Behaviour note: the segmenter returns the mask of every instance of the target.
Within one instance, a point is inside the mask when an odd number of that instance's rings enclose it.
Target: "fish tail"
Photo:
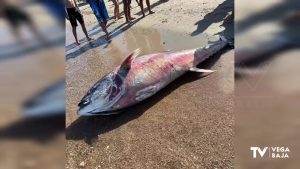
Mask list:
[[[233,39],[229,40],[224,36],[223,35],[219,35],[219,40],[225,42],[230,48],[234,48],[234,43]]]
[[[222,41],[228,43],[228,41],[224,36],[220,35],[219,37],[220,41]]]

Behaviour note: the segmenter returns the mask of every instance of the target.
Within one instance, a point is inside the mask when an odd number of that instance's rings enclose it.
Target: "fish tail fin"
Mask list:
[[[222,35],[219,36],[220,41],[222,41],[228,43],[228,40]]]
[[[233,39],[229,40],[224,36],[223,35],[219,35],[219,40],[225,42],[230,48],[234,48],[234,40]]]
[[[208,43],[209,44],[213,44],[217,42],[225,42],[226,44],[229,43],[227,39],[227,37],[226,39],[223,35],[220,35],[216,36],[216,38],[218,40],[211,40],[213,41],[209,40]]]

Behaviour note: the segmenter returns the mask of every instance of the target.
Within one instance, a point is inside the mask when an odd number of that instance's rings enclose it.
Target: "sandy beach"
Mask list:
[[[81,45],[75,46],[69,22],[66,22],[66,76],[67,80],[66,87],[67,98],[66,117],[66,168],[201,168],[233,168],[234,153],[233,149],[234,123],[233,105],[234,73],[234,59],[233,50],[224,49],[197,67],[218,70],[209,76],[201,77],[196,73],[188,73],[173,82],[154,96],[128,109],[122,114],[110,116],[86,117],[80,117],[76,114],[78,102],[90,87],[103,76],[121,63],[128,53],[137,48],[141,48],[143,54],[172,50],[180,50],[202,46],[214,39],[213,35],[218,34],[224,35],[229,39],[233,37],[233,23],[231,22],[233,5],[233,1],[184,1],[180,0],[174,1],[157,1],[151,0],[152,8],[155,14],[149,15],[146,10],[146,18],[141,18],[140,10],[135,1],[132,1],[132,12],[137,19],[130,25],[124,24],[124,18],[115,22],[109,21],[108,31],[111,32],[112,40],[109,44],[103,39],[104,35],[88,5],[81,6],[87,28],[91,36],[94,40],[90,43],[86,42],[79,26],[78,33]],[[112,17],[113,7],[112,2],[105,1],[110,15]],[[120,9],[124,9],[121,4]]]

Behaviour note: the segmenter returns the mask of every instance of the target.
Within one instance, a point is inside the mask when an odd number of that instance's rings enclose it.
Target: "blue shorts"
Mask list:
[[[108,13],[104,2],[103,0],[87,0],[87,1],[92,9],[99,23],[103,23],[105,21],[109,19]]]

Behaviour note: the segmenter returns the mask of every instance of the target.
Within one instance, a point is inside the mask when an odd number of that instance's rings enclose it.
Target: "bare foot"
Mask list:
[[[108,33],[106,35],[105,33],[105,38],[106,40],[110,40],[110,37]]]
[[[87,37],[87,38],[88,41],[95,40],[89,37]]]
[[[119,16],[115,18],[115,21],[117,21],[122,18],[124,17]]]
[[[79,45],[81,44],[77,41],[75,42],[78,47]]]
[[[109,35],[107,35],[106,34],[105,39],[107,42],[111,42],[111,39]]]
[[[134,20],[136,18],[130,17],[129,18],[130,20]]]

